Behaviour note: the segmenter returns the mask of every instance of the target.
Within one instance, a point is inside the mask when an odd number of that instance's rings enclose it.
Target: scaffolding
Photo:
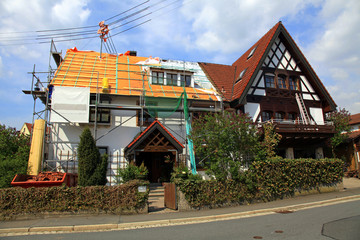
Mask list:
[[[33,71],[29,73],[32,75],[31,90],[22,90],[26,94],[32,95],[34,101],[32,125],[36,118],[44,119],[46,128],[43,147],[42,164],[42,169],[49,171],[61,171],[71,173],[77,173],[77,160],[76,147],[79,142],[66,141],[59,139],[55,141],[50,136],[57,134],[53,128],[54,124],[51,121],[51,114],[58,114],[67,122],[66,124],[81,128],[83,125],[74,123],[54,110],[51,106],[52,99],[51,97],[53,86],[50,84],[56,75],[56,70],[61,68],[61,64],[64,60],[62,57],[62,52],[58,52],[53,41],[52,40],[50,48],[48,72],[37,72],[34,65]],[[102,103],[103,97],[122,96],[120,93],[114,95],[110,94],[101,86],[99,86],[99,72],[95,71],[88,71],[87,74],[96,79],[96,91],[90,96],[95,96],[95,104],[89,104],[90,109],[95,109],[95,117],[94,122],[86,124],[93,126],[94,141],[98,141],[126,123],[127,122],[140,114],[139,132],[143,132],[145,125],[144,116],[150,113],[145,99],[149,96],[154,96],[158,94],[150,85],[151,94],[147,93],[145,82],[145,78],[149,79],[152,76],[142,69],[144,67],[177,71],[183,71],[184,74],[189,72],[190,67],[185,67],[186,62],[183,62],[183,68],[174,66],[173,61],[167,61],[168,65],[164,64],[162,68],[151,65],[137,65],[139,70],[136,74],[140,75],[141,79],[126,79],[129,83],[129,91],[138,91],[138,104],[124,104]],[[117,124],[111,125],[110,129],[101,135],[98,134],[99,121],[98,116],[99,109],[107,109],[110,111],[137,111],[136,115],[131,117]],[[126,167],[128,162],[118,148],[116,152],[109,153],[107,177],[111,186],[116,181],[117,169]],[[203,101],[201,105],[196,105],[196,99],[190,100],[189,112],[221,112],[223,109],[223,103],[220,96],[216,96],[221,101],[216,101],[209,95],[209,100]],[[183,161],[189,158],[188,153],[188,146],[185,131],[183,124],[184,114],[184,104],[183,100],[176,112],[180,113],[178,124],[181,131],[180,135],[170,127],[164,124],[167,129],[183,141],[186,149],[184,154],[179,155],[179,161]],[[69,147],[68,151],[61,150],[58,152],[53,149],[53,160],[49,155],[50,145],[64,145]],[[141,81],[142,89],[132,89],[130,85],[131,80],[136,80]],[[54,59],[57,69],[51,68],[51,59]],[[40,110],[37,101],[39,98],[44,106]],[[41,81],[40,75],[47,74],[46,81]],[[161,111],[167,111],[166,107],[157,106]],[[82,87],[80,83],[76,80],[75,85],[78,87]],[[116,74],[119,72],[116,66]],[[210,94],[208,93],[198,93],[200,94]],[[78,79],[80,74],[79,70]]]

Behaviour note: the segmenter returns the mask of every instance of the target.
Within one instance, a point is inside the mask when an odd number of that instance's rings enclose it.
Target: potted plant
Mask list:
[[[178,164],[180,165],[174,168],[174,173],[173,171],[175,178],[181,178],[183,179],[187,177],[189,172],[188,168],[187,167],[184,163],[180,163],[182,164]]]
[[[146,179],[148,174],[148,170],[146,166],[145,167],[144,163],[143,161],[139,167],[137,167],[136,173],[135,175],[136,179],[144,180]]]

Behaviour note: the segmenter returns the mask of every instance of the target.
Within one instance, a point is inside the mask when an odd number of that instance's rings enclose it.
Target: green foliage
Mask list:
[[[350,113],[344,108],[338,108],[340,109],[333,112],[332,112],[327,115],[327,120],[332,121],[335,129],[335,133],[334,137],[331,138],[331,145],[333,156],[334,157],[336,157],[335,149],[342,143],[346,140],[348,136],[348,132],[350,131],[350,124],[349,126],[350,118]]]
[[[79,177],[78,180],[78,184],[81,186],[86,186],[105,185],[107,181],[106,178],[107,165],[107,161],[108,155],[105,155],[101,157],[98,149],[96,145],[95,141],[92,136],[89,128],[85,128],[83,132],[80,137],[80,142],[78,148],[78,163],[79,167],[78,172]]]
[[[24,135],[17,132],[15,128],[6,127],[5,125],[0,125],[0,188],[8,187],[12,186],[10,184],[16,174],[26,174],[29,156],[30,148],[30,141],[29,136]]]
[[[238,179],[241,175],[241,168],[254,157],[257,149],[259,136],[258,129],[248,115],[242,114],[238,115],[231,113],[225,112],[224,115],[220,114],[209,114],[193,121],[191,135],[195,148],[196,154],[203,157],[204,162],[209,174],[215,176],[217,180],[223,181],[227,179]]]
[[[278,157],[269,159],[265,161],[254,161],[250,169],[242,174],[239,180],[235,181],[230,179],[223,181],[209,180],[211,181],[198,180],[194,181],[186,180],[179,180],[177,183],[190,205],[194,207],[211,206],[216,206],[217,204],[238,203],[260,199],[266,201],[273,200],[287,196],[292,196],[297,190],[301,191],[315,189],[321,186],[327,186],[338,183],[342,181],[343,173],[342,169],[343,163],[340,159],[283,159]]]
[[[138,186],[149,184],[142,181],[135,180],[118,186],[107,186],[71,187],[73,188],[63,187],[35,188],[8,188],[0,189],[0,219],[9,218],[19,214],[53,212],[84,212],[93,213],[104,212],[118,214],[125,212],[135,212],[144,207],[147,201],[149,192],[142,193],[138,192]]]
[[[262,125],[263,134],[262,135],[263,139],[258,146],[260,147],[257,151],[256,158],[258,160],[263,160],[269,158],[275,157],[276,155],[275,150],[282,137],[280,134],[276,133],[274,124],[270,122],[267,122]]]
[[[148,170],[144,164],[143,162],[140,166],[136,166],[134,162],[133,161],[129,163],[126,168],[120,168],[118,169],[117,182],[119,183],[123,183],[136,179],[145,179],[148,174]]]

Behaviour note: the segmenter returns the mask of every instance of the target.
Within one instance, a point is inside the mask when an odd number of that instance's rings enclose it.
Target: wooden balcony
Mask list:
[[[281,133],[279,134],[286,133],[316,133],[327,134],[331,134],[335,133],[334,127],[332,123],[333,122],[324,122],[316,124],[315,122],[309,123],[311,124],[306,124],[300,120],[288,120],[275,119],[268,121],[274,123],[276,132]]]

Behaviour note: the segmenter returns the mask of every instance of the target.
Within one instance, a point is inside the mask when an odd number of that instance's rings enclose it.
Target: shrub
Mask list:
[[[211,181],[199,180],[178,179],[177,183],[180,189],[185,195],[185,197],[191,206],[195,207],[210,206],[215,206],[218,204],[235,203],[241,203],[246,200],[250,202],[257,199],[266,201],[273,200],[287,196],[292,196],[298,190],[310,190],[322,186],[327,186],[338,183],[342,181],[343,173],[342,168],[343,162],[338,159],[324,159],[320,160],[310,159],[283,159],[278,157],[262,161],[255,161],[248,171],[244,172],[240,178],[236,181],[230,179],[225,181],[209,180]]]
[[[129,163],[126,168],[120,168],[118,169],[117,182],[119,183],[123,183],[136,179],[145,179],[148,174],[148,170],[144,164],[143,162],[140,166],[136,166],[134,162],[133,161]]]
[[[136,180],[117,186],[96,186],[80,187],[82,186],[67,188],[69,187],[29,188],[8,188],[0,189],[0,219],[10,218],[19,214],[25,214],[32,213],[34,214],[48,212],[82,212],[95,213],[102,212],[118,214],[125,212],[135,212],[145,207],[149,192],[141,193],[137,190],[139,185],[147,185],[148,183]]]
[[[78,180],[80,186],[86,186],[105,185],[107,181],[106,177],[107,165],[107,160],[108,156],[105,155],[101,157],[98,149],[96,145],[95,141],[92,136],[89,128],[85,128],[83,132],[80,137],[80,142],[78,148],[78,162],[79,168],[78,173],[79,177]]]

